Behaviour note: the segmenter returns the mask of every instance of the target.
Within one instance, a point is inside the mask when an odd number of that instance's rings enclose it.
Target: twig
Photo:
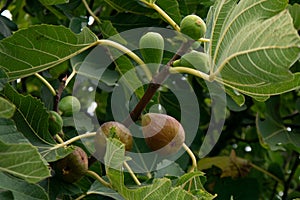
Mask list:
[[[209,75],[206,74],[202,72],[201,71],[186,67],[172,67],[174,68],[170,68],[170,72],[173,73],[185,73],[193,75],[197,77],[199,77],[205,80],[210,81]]]
[[[275,180],[279,183],[283,184],[283,181],[273,174],[262,168],[250,162],[249,161],[249,165],[255,169],[267,175]]]
[[[134,173],[131,168],[127,163],[125,160],[123,164],[128,171],[131,176],[135,182],[136,184],[140,186],[142,184],[140,182]]]
[[[61,96],[62,93],[65,87],[67,77],[64,77],[60,83],[58,90],[57,89],[57,94],[56,94],[54,103],[53,107],[54,111],[58,112],[58,104],[60,100]]]
[[[74,137],[64,142],[65,143],[58,144],[49,149],[50,151],[53,150],[66,146],[74,142],[83,138],[85,138],[92,137],[96,135],[96,132],[90,132],[92,133],[87,133],[80,135]]]
[[[196,158],[194,154],[188,146],[184,143],[183,143],[182,147],[183,145],[183,147],[190,157],[192,161],[192,166],[189,171],[189,172],[193,172],[195,169],[196,167],[197,169],[197,163]]]
[[[56,94],[56,91],[54,89],[51,85],[44,77],[37,73],[33,74],[46,85],[45,86],[50,90],[50,91],[53,96],[57,95]]]
[[[130,113],[127,117],[122,123],[126,126],[128,127],[134,122],[138,120],[142,112],[145,108],[156,92],[165,79],[169,76],[170,72],[170,67],[172,63],[176,60],[189,48],[192,43],[190,42],[185,42],[187,43],[183,43],[176,53],[158,74],[154,76],[143,96],[132,111]]]
[[[83,3],[88,12],[95,20],[96,22],[97,20],[97,23],[101,24],[101,23],[100,19],[96,16],[90,8],[87,2],[85,1],[87,0],[82,0]]]
[[[87,175],[93,178],[94,178],[99,181],[99,182],[105,186],[110,188],[112,187],[110,183],[107,182],[99,176],[96,172],[89,170],[87,170],[86,172],[86,176]]]

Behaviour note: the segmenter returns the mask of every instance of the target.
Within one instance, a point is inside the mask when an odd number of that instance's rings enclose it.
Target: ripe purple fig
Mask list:
[[[116,138],[120,140],[124,145],[125,143],[125,150],[129,152],[132,148],[133,144],[133,140],[132,135],[129,129],[119,122],[111,121],[112,122],[107,122],[101,125],[101,126],[97,131],[94,142],[96,151],[95,156],[96,158],[101,159],[104,157],[106,149],[106,138],[109,137]]]
[[[83,177],[88,169],[88,159],[87,155],[84,150],[79,147],[75,147],[75,149],[72,153],[61,159],[53,163],[52,166],[54,170],[56,175],[66,182],[71,183],[78,181],[79,179]]]
[[[163,114],[151,113],[142,116],[142,129],[145,140],[147,144],[153,151],[157,151],[161,155],[168,155],[173,154],[179,151],[183,144],[185,140],[185,133],[183,128],[181,124],[174,118],[170,116]]]

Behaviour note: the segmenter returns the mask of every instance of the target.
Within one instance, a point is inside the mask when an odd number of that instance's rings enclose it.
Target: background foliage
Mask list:
[[[105,163],[115,162],[115,168],[107,168],[99,162],[94,162],[91,156],[89,169],[99,174],[112,183],[112,188],[106,187],[93,178],[87,176],[73,184],[66,183],[55,177],[48,164],[66,156],[73,150],[72,144],[66,148],[55,148],[57,142],[49,132],[48,111],[56,109],[58,96],[54,97],[41,79],[33,74],[38,73],[48,81],[62,97],[72,94],[73,89],[77,87],[72,78],[67,86],[61,90],[66,76],[70,78],[90,50],[99,44],[99,39],[104,39],[121,32],[141,27],[158,27],[171,29],[170,25],[154,10],[137,0],[88,0],[88,5],[101,22],[91,22],[90,14],[81,0],[8,0],[0,2],[1,13],[6,10],[10,10],[11,18],[0,15],[0,181],[0,199],[111,199],[164,199],[249,199],[291,199],[300,198],[300,169],[299,165],[300,141],[300,76],[299,41],[300,25],[300,1],[271,0],[263,2],[252,0],[237,1],[231,0],[168,0],[146,1],[157,3],[178,25],[184,16],[194,13],[202,17],[207,23],[206,38],[211,38],[211,42],[194,48],[199,51],[209,52],[214,64],[209,67],[217,82],[225,85],[227,94],[226,119],[220,138],[210,153],[204,158],[198,160],[198,171],[188,173],[191,163],[188,154],[183,154],[177,161],[166,168],[154,172],[151,180],[144,174],[140,174],[138,178],[143,181],[143,186],[137,187],[127,172],[122,174],[122,163],[127,159],[124,155],[124,147],[120,142],[114,139],[108,141]],[[96,92],[97,107],[95,113],[100,123],[113,120],[110,106],[111,92],[117,80],[135,65],[127,56],[121,56],[110,66],[111,70],[102,77]],[[189,75],[187,79],[196,93],[201,113],[201,119],[196,138],[190,147],[197,157],[210,121],[212,103],[208,89],[201,78]],[[159,90],[151,103],[159,103],[164,107],[169,115],[179,118],[181,111],[171,92],[167,90]],[[71,119],[64,118],[63,132],[65,141],[78,135]],[[165,52],[163,59],[164,65],[174,56]],[[134,92],[138,100],[144,93],[144,87]],[[126,44],[123,38],[117,36],[116,41]],[[76,141],[74,145],[84,147],[81,142]],[[186,187],[190,180],[194,181],[191,187]],[[90,117],[86,112],[81,119]],[[146,108],[147,112],[151,104]]]

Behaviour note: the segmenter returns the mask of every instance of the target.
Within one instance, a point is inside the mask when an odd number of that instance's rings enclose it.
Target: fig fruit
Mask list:
[[[124,145],[125,143],[125,150],[129,152],[132,148],[133,144],[133,140],[132,135],[129,129],[119,122],[111,121],[112,122],[107,122],[101,125],[99,129],[98,129],[94,140],[95,150],[96,148],[95,156],[96,158],[101,159],[104,157],[106,149],[106,138],[110,137],[119,139]]]
[[[77,181],[84,176],[86,172],[88,169],[88,159],[87,155],[84,150],[79,147],[75,147],[74,151],[70,154],[63,158],[53,163],[52,167],[55,172],[55,175],[59,177],[66,182],[71,183],[73,183]]]
[[[205,23],[199,16],[195,15],[187,15],[187,16],[183,18],[180,24],[180,32],[186,35],[195,40],[197,40],[201,38],[205,35],[206,29],[206,25]]]
[[[141,38],[139,42],[139,49],[143,57],[146,64],[153,64],[153,68],[156,68],[152,71],[156,72],[157,71],[159,67],[163,57],[164,45],[164,40],[162,36],[158,33],[154,32],[149,32],[144,35]]]
[[[168,155],[176,153],[182,146],[185,140],[185,133],[183,128],[181,124],[174,118],[170,116],[163,114],[151,113],[142,116],[142,128],[143,134],[145,138],[146,143],[153,151],[157,151],[161,155]]]
[[[208,73],[210,69],[209,66],[209,58],[208,54],[202,52],[194,51],[194,50],[184,55],[178,60],[174,61],[173,64],[174,67],[178,66],[182,66],[192,68],[194,68],[202,72],[207,73]]]
[[[73,96],[67,96],[63,98],[62,98],[58,104],[58,108],[60,113],[64,116],[71,116],[71,115],[80,111],[81,107],[80,101],[75,97]]]
[[[49,121],[49,126],[48,131],[49,129],[50,134],[54,136],[55,135],[61,131],[63,126],[63,122],[62,118],[57,112],[53,111],[49,111],[49,116],[48,123]]]

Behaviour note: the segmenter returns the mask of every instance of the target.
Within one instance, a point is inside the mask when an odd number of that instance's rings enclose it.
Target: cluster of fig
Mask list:
[[[51,164],[56,176],[59,177],[66,182],[71,183],[75,182],[84,176],[88,168],[88,160],[87,155],[84,150],[79,147],[75,147],[74,151],[65,157],[52,163]],[[62,132],[63,125],[63,121],[62,116],[66,117],[71,116],[79,111],[81,107],[79,100],[73,96],[67,96],[62,98],[58,104],[58,112],[53,111],[49,111],[49,117],[48,121],[49,125],[48,129],[50,134],[54,136]]]
[[[141,117],[142,130],[146,143],[151,150],[155,151],[159,154],[163,156],[170,155],[176,153],[182,146],[185,140],[185,133],[183,128],[181,124],[174,118],[170,116],[163,114],[149,113]],[[132,147],[133,142],[132,135],[129,129],[122,124],[118,122],[113,121],[111,122],[107,122],[101,125],[101,126],[97,131],[95,138],[95,150],[96,148],[95,157],[102,160],[105,154],[106,144],[106,137],[114,137],[119,139],[125,146],[125,151],[130,151]]]

